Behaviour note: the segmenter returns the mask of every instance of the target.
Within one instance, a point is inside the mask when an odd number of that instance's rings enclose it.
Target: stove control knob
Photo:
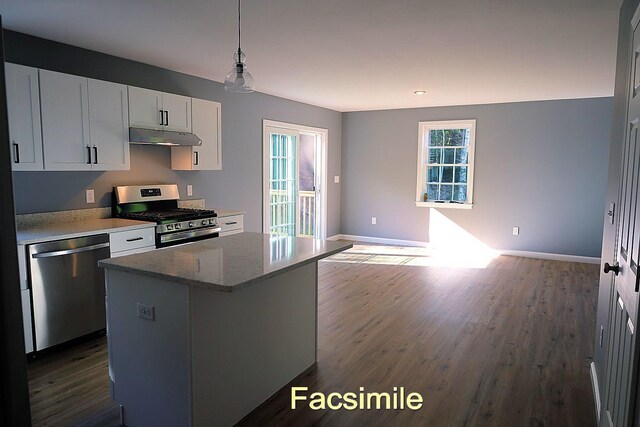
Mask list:
[[[216,225],[216,220],[214,219],[210,219],[209,222],[209,224],[214,225]]]
[[[191,220],[188,224],[189,227],[194,227],[195,225],[196,224],[192,221]]]
[[[202,220],[202,225],[204,226],[208,224],[209,223],[208,220]]]
[[[173,230],[174,228],[172,224],[168,224],[166,227],[167,230]]]
[[[180,223],[176,223],[174,227],[176,230],[181,229],[181,225]]]

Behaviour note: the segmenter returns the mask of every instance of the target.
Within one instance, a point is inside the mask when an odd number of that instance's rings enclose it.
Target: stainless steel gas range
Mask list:
[[[222,227],[218,226],[217,213],[213,210],[178,208],[179,193],[177,184],[165,184],[161,185],[129,186],[114,186],[112,206],[114,217],[153,222],[156,222],[156,247],[161,248],[210,238],[218,237]]]

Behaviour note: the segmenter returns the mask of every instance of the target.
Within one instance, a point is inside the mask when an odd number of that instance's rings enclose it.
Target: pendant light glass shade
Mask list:
[[[255,88],[254,84],[254,80],[251,74],[247,71],[245,62],[246,58],[240,47],[234,56],[235,63],[230,73],[226,77],[224,85],[226,91],[238,93],[249,93],[254,92]]]
[[[241,36],[241,13],[240,0],[238,0],[238,49],[234,56],[234,65],[230,73],[226,76],[224,86],[226,91],[237,93],[252,93],[255,89],[253,76],[247,71],[246,62],[246,55],[242,52],[240,44]]]

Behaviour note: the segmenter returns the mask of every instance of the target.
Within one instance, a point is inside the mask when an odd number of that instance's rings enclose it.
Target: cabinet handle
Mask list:
[[[88,157],[87,164],[91,164],[92,163],[91,158],[91,147],[87,146],[86,149],[87,147],[87,151]]]
[[[14,153],[14,163],[20,163],[19,148],[19,144],[14,141],[13,143]]]
[[[194,151],[194,165],[198,165],[199,163],[199,153],[196,151]]]
[[[94,148],[94,164],[98,164],[98,148],[96,146],[92,147]]]
[[[165,125],[168,126],[169,124],[169,114],[168,110],[166,110],[164,111],[165,115]]]
[[[133,242],[143,240],[143,237],[138,237],[134,238],[126,239],[127,242]]]
[[[162,126],[164,125],[164,121],[163,110],[159,110],[160,116],[160,123],[158,123]]]
[[[225,225],[233,225],[237,224],[237,221],[232,221],[234,222],[225,222]]]

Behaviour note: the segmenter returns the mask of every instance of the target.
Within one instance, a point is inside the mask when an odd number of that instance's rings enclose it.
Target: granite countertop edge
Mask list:
[[[41,226],[16,229],[17,245],[27,245],[51,241],[77,238],[100,234],[117,232],[141,229],[155,227],[155,223],[131,220],[117,219],[118,222],[122,221],[122,225],[113,225],[114,218],[104,219],[89,220],[85,222],[109,221],[112,225],[103,227],[99,226],[81,231],[56,231],[55,229],[59,227],[64,227],[66,223],[59,223],[49,224],[50,232],[47,232],[47,226]],[[86,221],[81,221],[67,224],[77,224]]]
[[[226,285],[206,281],[196,280],[174,275],[161,273],[138,268],[113,264],[107,259],[98,262],[99,267],[156,278],[171,282],[194,286],[205,288],[226,293],[236,292],[260,281],[263,281],[303,266],[323,259],[353,247],[353,244],[346,244],[345,246],[339,247],[291,264],[278,269],[258,276],[242,282]]]

